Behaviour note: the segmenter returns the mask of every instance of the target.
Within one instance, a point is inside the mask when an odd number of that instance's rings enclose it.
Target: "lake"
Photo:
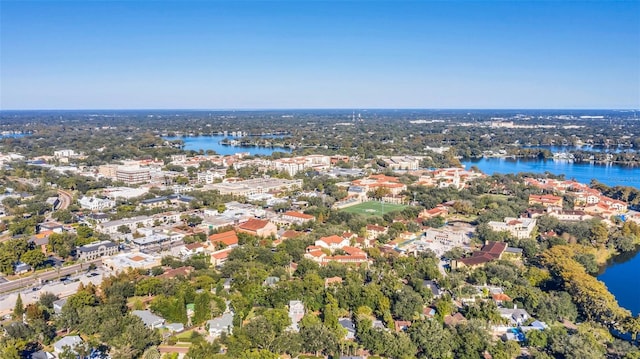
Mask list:
[[[597,278],[606,284],[610,292],[614,294],[620,306],[630,310],[635,315],[640,315],[640,277],[636,274],[640,272],[640,260],[639,249],[633,252],[625,253],[612,259],[604,270]]]
[[[247,152],[253,155],[270,155],[274,152],[291,152],[289,148],[273,147],[239,146],[222,145],[220,142],[226,138],[229,139],[240,139],[241,137],[218,135],[212,135],[208,136],[178,137],[163,137],[167,140],[180,140],[184,141],[184,149],[196,151],[204,150],[202,151],[212,150],[221,155],[231,155],[242,152]],[[270,138],[276,138],[278,137],[268,136]],[[261,136],[255,138],[265,138]]]
[[[625,186],[631,186],[640,189],[640,167],[636,167],[607,164],[575,163],[569,161],[548,159],[549,160],[525,159],[497,158],[484,158],[480,159],[468,160],[461,161],[467,169],[475,165],[483,172],[489,175],[496,173],[503,174],[526,172],[540,173],[549,172],[556,175],[564,174],[567,179],[574,179],[579,182],[587,184],[594,178],[603,183],[610,186],[622,185]]]

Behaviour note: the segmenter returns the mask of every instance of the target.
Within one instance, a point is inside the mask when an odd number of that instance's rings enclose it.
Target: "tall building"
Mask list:
[[[150,168],[132,167],[119,167],[116,171],[116,179],[126,184],[140,184],[149,182],[151,178],[150,172]]]

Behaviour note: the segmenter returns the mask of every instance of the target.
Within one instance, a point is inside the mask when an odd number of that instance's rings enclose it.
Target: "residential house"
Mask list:
[[[449,211],[447,207],[442,205],[439,205],[435,207],[435,208],[427,210],[427,209],[422,210],[418,215],[419,220],[420,219],[427,219],[434,218],[440,216],[440,217],[444,217],[449,214],[448,213]]]
[[[75,348],[82,345],[83,341],[80,336],[74,335],[68,335],[57,341],[53,343],[54,354],[59,357],[61,353],[63,353],[66,347],[75,352]]]
[[[444,322],[445,325],[450,326],[456,326],[467,322],[467,320],[461,313],[457,312],[455,314],[451,315],[447,315],[443,318]]]
[[[343,327],[346,331],[345,339],[350,340],[351,340],[355,339],[356,329],[355,330],[355,325],[351,319],[349,318],[344,317],[338,319],[339,324]]]
[[[342,284],[343,280],[341,277],[335,276],[337,277],[333,277],[327,278],[326,277],[324,287],[327,288],[331,287],[332,286],[337,286],[341,284]]]
[[[332,250],[339,249],[349,245],[350,243],[349,239],[335,235],[326,237],[322,237],[314,242],[315,245],[320,247],[325,248]]]
[[[394,323],[395,331],[398,332],[405,331],[411,326],[412,322],[408,321],[394,321]]]
[[[219,250],[215,252],[211,253],[211,264],[215,267],[219,267],[223,265],[226,261],[230,253],[233,249],[234,248],[228,248],[220,250]]]
[[[482,266],[487,263],[501,258],[503,254],[507,248],[507,244],[503,242],[493,242],[489,241],[484,245],[480,251],[476,251],[469,257],[451,261],[452,268],[456,268]]]
[[[301,301],[297,300],[293,300],[289,302],[289,317],[291,321],[290,330],[297,332],[300,330],[298,324],[303,317],[305,313],[305,309],[304,305]]]
[[[221,232],[222,233],[213,234],[208,237],[209,244],[211,249],[216,250],[227,248],[234,248],[238,246],[238,238],[236,233],[233,229],[229,231]]]
[[[55,314],[59,314],[63,311],[62,310],[68,299],[69,298],[61,298],[63,299],[59,299],[53,302],[53,309]]]
[[[147,328],[151,329],[160,328],[165,324],[165,319],[154,314],[148,310],[133,310],[132,314],[140,318]]]
[[[558,196],[550,195],[529,195],[528,204],[533,205],[538,204],[546,208],[549,207],[557,207],[562,208],[563,204],[563,198]]]
[[[311,215],[306,214],[299,212],[292,211],[288,211],[284,213],[283,212],[282,218],[283,220],[288,221],[295,224],[301,224],[316,220],[315,219],[315,217]]]
[[[198,242],[193,242],[195,243],[185,244],[186,245],[180,247],[180,252],[181,256],[186,257],[190,257],[196,254],[204,253],[207,249],[208,247],[206,244]]]
[[[515,326],[520,326],[524,324],[530,317],[529,313],[526,310],[517,308],[514,304],[514,308],[498,308],[498,311],[502,317],[508,320],[510,325]]]
[[[228,334],[232,334],[233,329],[233,325],[234,311],[227,311],[222,316],[213,319],[206,322],[206,326],[210,337],[215,338],[219,337],[223,332]]]
[[[388,233],[388,228],[383,226],[368,224],[366,227],[366,234],[367,232],[366,238],[369,240],[374,240],[378,238],[381,235]]]

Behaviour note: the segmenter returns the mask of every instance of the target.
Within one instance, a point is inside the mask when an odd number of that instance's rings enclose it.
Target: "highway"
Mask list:
[[[86,271],[93,262],[97,266],[101,266],[103,260],[99,259],[95,260],[81,263],[65,267],[57,268],[46,272],[42,272],[23,278],[18,279],[11,281],[0,283],[0,295],[7,294],[20,289],[31,287],[35,285],[40,284],[39,280],[53,280],[66,275],[75,275],[77,272]]]

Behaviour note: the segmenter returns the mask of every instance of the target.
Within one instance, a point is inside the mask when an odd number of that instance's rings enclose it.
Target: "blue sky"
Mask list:
[[[177,1],[0,1],[0,109],[120,109],[159,108],[180,109],[357,108],[640,108],[640,1],[505,2],[353,1]]]

